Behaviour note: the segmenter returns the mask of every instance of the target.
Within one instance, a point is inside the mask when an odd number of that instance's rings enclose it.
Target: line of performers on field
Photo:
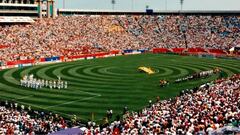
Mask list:
[[[177,79],[176,81],[175,79],[175,83],[177,83],[189,80],[201,78],[204,78],[212,75],[215,74],[219,73],[221,71],[220,68],[214,68],[214,69],[206,71],[202,71],[197,73],[195,73],[186,77]]]
[[[196,73],[193,74],[185,77],[184,78],[180,78],[174,81],[174,83],[178,83],[190,80],[201,78],[207,77],[214,74],[219,73],[222,71],[218,68],[214,68],[214,69],[206,71],[203,71]],[[169,84],[169,81],[165,80],[160,80],[159,82],[159,86],[162,87],[163,87]]]
[[[20,85],[23,87],[37,89],[45,88],[56,89],[67,89],[68,87],[68,82],[66,81],[62,81],[60,77],[58,77],[58,80],[47,80],[34,78],[34,75],[32,74],[30,75],[25,75],[20,81]]]

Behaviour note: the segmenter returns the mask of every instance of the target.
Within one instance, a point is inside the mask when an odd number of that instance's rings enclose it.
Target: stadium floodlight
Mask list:
[[[181,11],[183,6],[184,1],[185,0],[180,0],[181,7]]]
[[[149,9],[149,5],[145,5],[147,6],[144,8]]]
[[[114,6],[116,3],[116,1],[115,0],[111,0],[112,8],[112,10],[114,10]]]

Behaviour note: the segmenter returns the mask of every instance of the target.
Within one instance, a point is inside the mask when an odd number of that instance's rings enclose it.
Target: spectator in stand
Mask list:
[[[29,110],[19,109],[21,107],[17,107],[17,104],[10,103],[6,102],[4,106],[0,106],[0,134],[12,135],[13,134],[19,135],[32,134],[47,134],[55,132],[59,130],[65,129],[69,127],[70,127],[69,121],[68,121],[61,117],[56,114],[33,111]],[[25,108],[22,105],[21,108]]]

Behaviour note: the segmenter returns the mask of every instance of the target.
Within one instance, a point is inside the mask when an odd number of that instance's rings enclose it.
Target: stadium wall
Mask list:
[[[63,56],[59,56],[44,58],[36,59],[24,60],[10,61],[4,62],[6,63],[0,62],[0,70],[3,69],[16,68],[20,68],[28,66],[32,66],[36,65],[45,64],[55,63],[62,62],[74,61],[84,59],[89,59],[102,58],[116,56],[120,55],[120,51],[116,50],[108,52],[106,52],[91,54],[86,54],[75,56],[69,56],[67,57]]]
[[[37,65],[54,63],[65,62],[80,60],[85,60],[99,58],[111,57],[123,55],[130,55],[137,54],[148,53],[148,52],[157,54],[160,53],[169,54],[173,54],[185,56],[187,55],[190,56],[195,56],[203,58],[218,58],[231,59],[235,59],[240,60],[240,55],[235,55],[233,56],[228,54],[222,50],[212,49],[207,50],[202,48],[187,48],[189,49],[183,48],[174,48],[170,49],[166,48],[155,48],[151,50],[143,49],[137,50],[133,50],[129,49],[120,51],[121,50],[115,50],[108,52],[104,52],[92,54],[86,54],[74,56],[70,56],[64,57],[66,56],[60,56],[44,58],[37,59],[23,60],[14,61],[0,62],[0,70],[4,69],[15,68],[20,68],[28,66],[32,66]]]
[[[202,16],[206,15],[210,15],[214,16],[223,15],[231,16],[240,15],[240,10],[152,10],[152,12],[144,11],[131,11],[113,10],[115,11],[109,10],[88,10],[70,9],[57,9],[57,14],[60,15],[202,15]]]

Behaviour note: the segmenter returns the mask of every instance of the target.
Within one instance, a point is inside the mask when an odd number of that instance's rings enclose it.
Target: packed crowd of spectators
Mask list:
[[[0,25],[0,45],[5,47],[0,49],[0,62],[31,59],[36,59],[57,56],[67,56],[101,52],[105,52],[111,50],[136,49],[169,48],[195,48],[199,47],[204,48],[227,49],[240,44],[240,16],[195,16],[163,15],[159,16],[139,15],[85,15],[81,16],[60,16],[55,19],[47,19],[37,20],[35,23],[27,25]]]
[[[218,130],[224,127],[228,126],[235,127],[234,132],[240,133],[240,75],[235,75],[230,78],[224,79],[220,79],[214,82],[205,84],[200,87],[195,89],[182,91],[180,95],[174,98],[160,101],[158,98],[156,103],[149,102],[149,106],[143,109],[139,112],[126,112],[124,116],[122,121],[115,121],[104,128],[96,127],[95,128],[91,126],[85,130],[85,134],[107,135],[110,134],[135,134],[152,135],[159,134],[176,135],[174,134],[183,135],[193,135],[193,134],[204,135],[208,134],[211,135]]]
[[[22,105],[21,106],[16,103],[11,103],[7,101],[5,102],[1,102],[0,111],[0,134],[9,135],[24,135],[29,134],[27,135],[44,134],[48,134],[74,126],[71,121],[67,120],[56,114],[43,112],[39,111],[34,111],[29,107],[27,108]]]

